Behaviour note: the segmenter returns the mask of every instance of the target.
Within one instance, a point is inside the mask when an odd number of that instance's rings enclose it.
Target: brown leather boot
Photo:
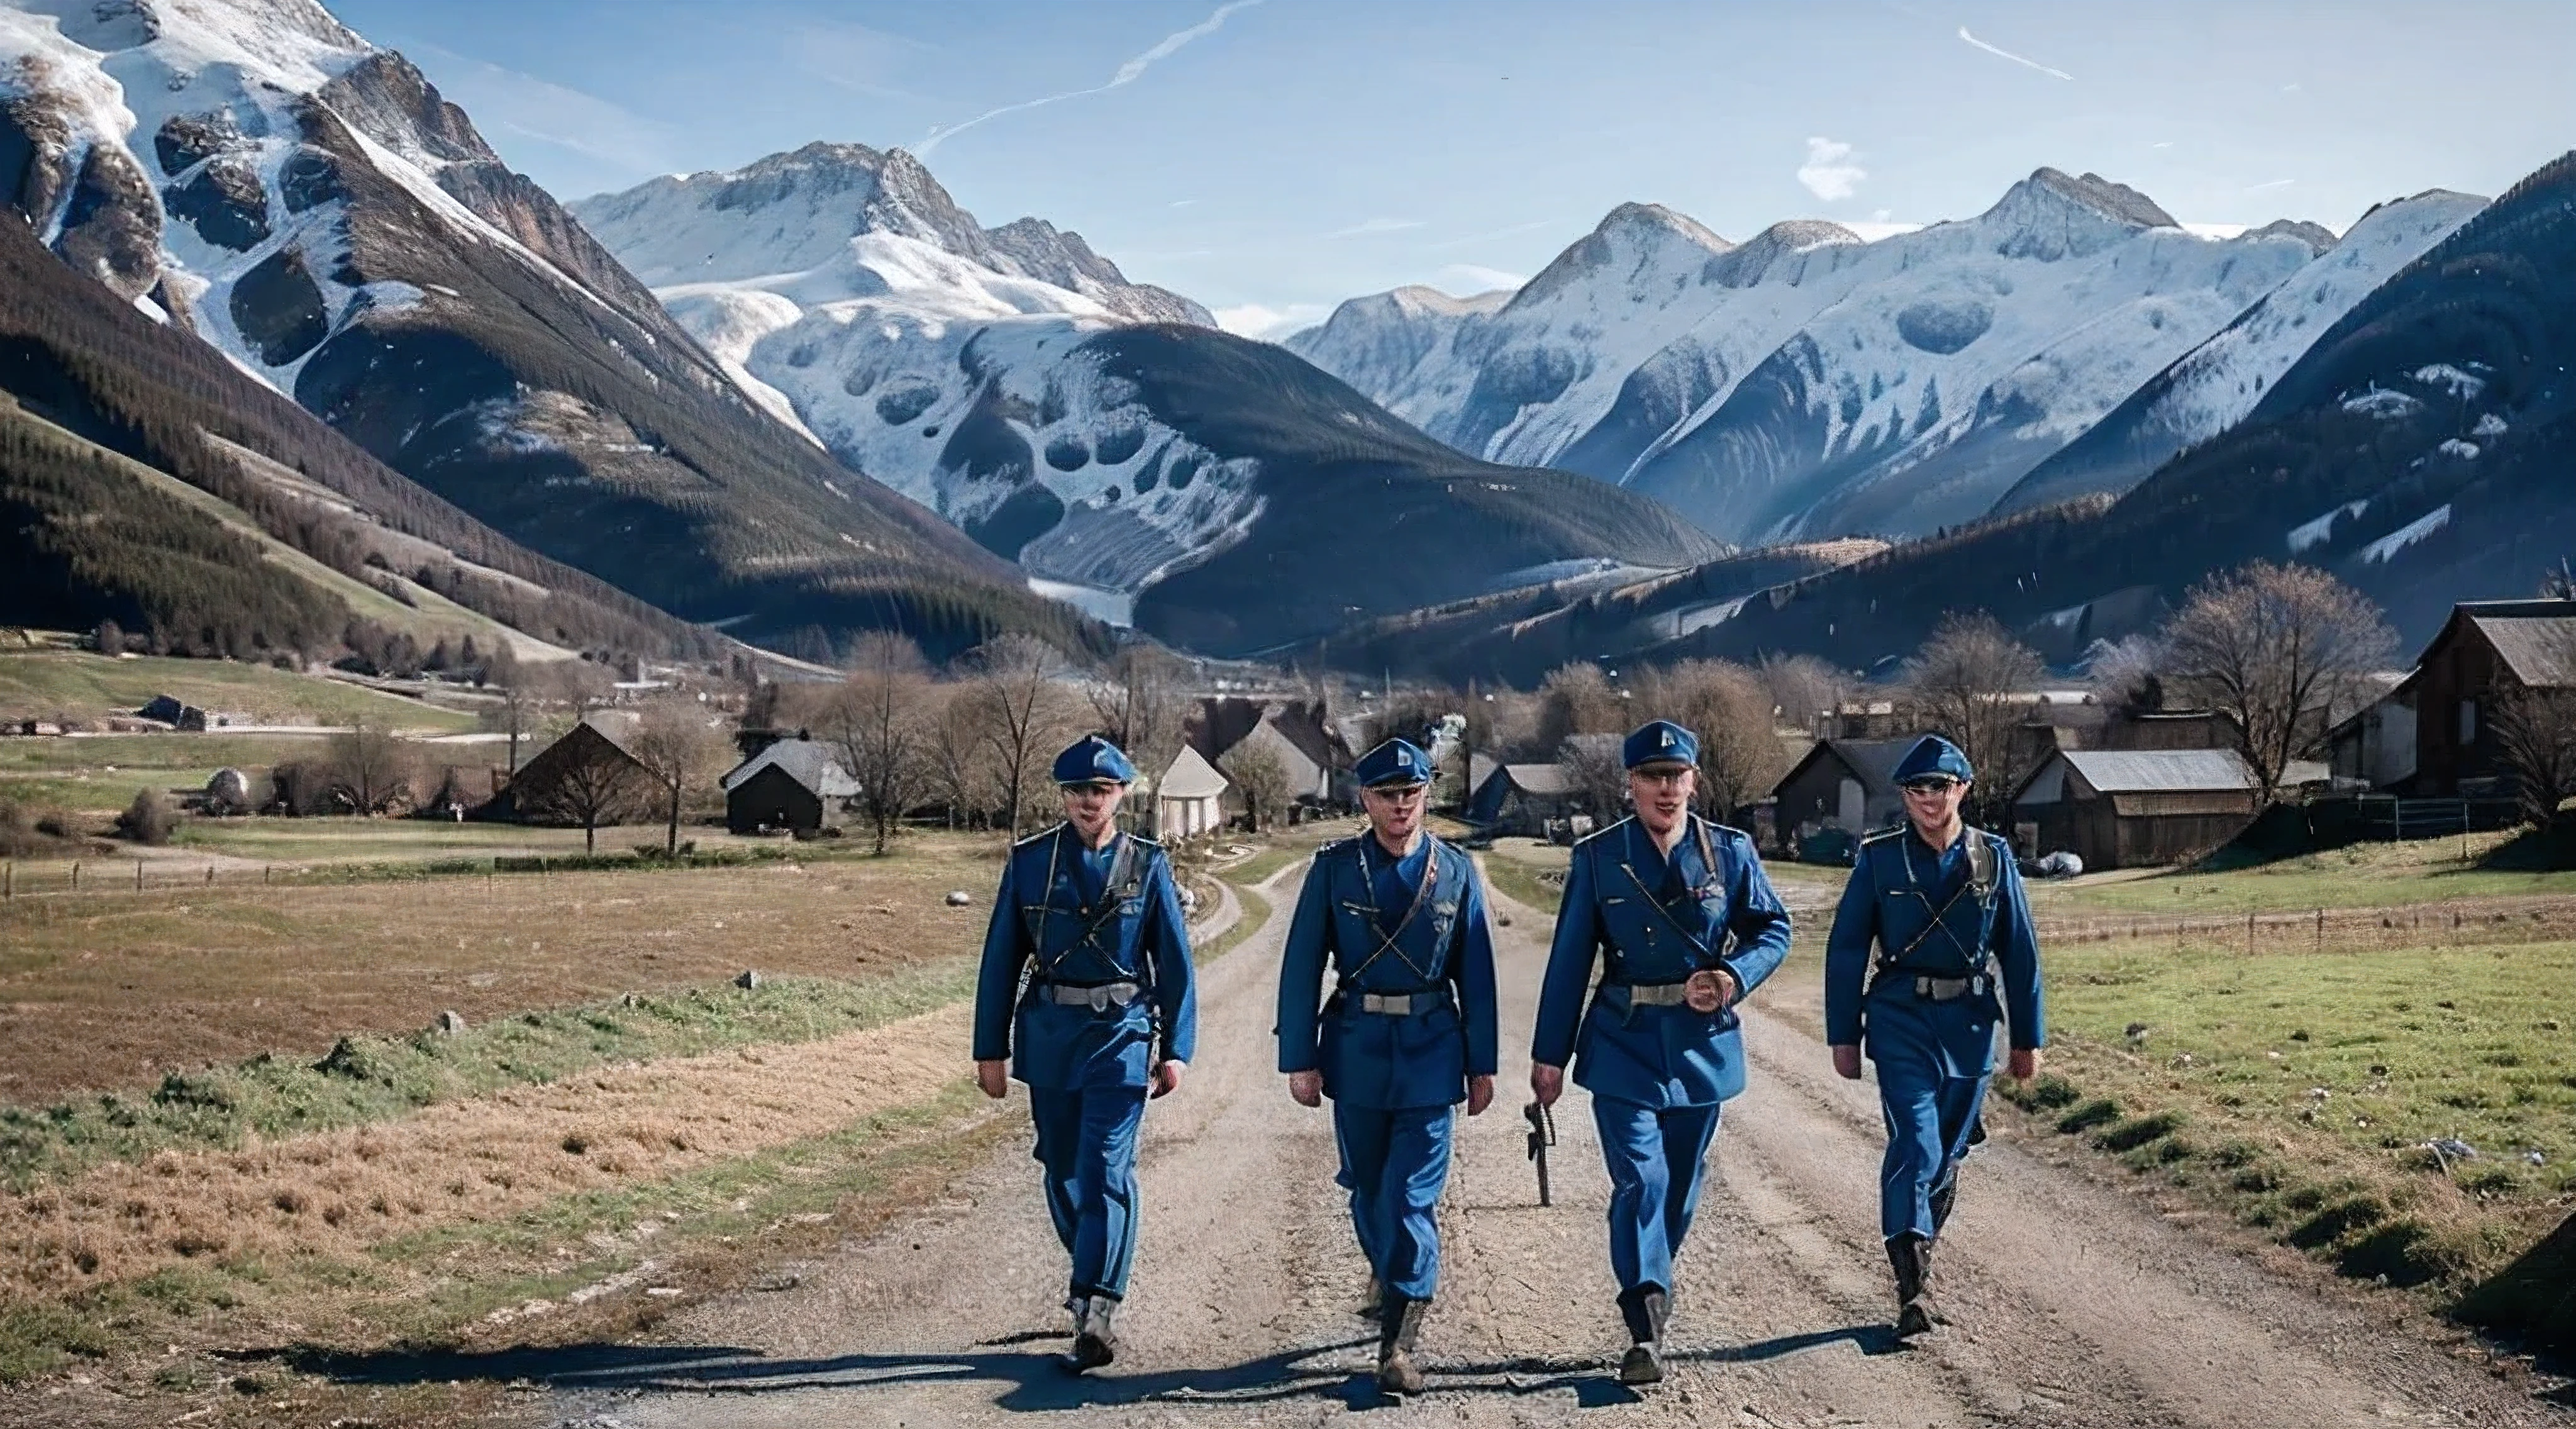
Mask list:
[[[1906,1233],[1889,1240],[1886,1245],[1895,1276],[1899,1308],[1895,1329],[1896,1337],[1902,1340],[1933,1331],[1936,1321],[1929,1295],[1931,1241],[1917,1234]]]
[[[1421,1324],[1430,1302],[1411,1299],[1389,1292],[1386,1298],[1382,1320],[1380,1354],[1376,1377],[1380,1394],[1394,1398],[1422,1394],[1426,1381],[1415,1359],[1415,1348]]]
[[[1627,1292],[1620,1297],[1620,1310],[1633,1342],[1623,1356],[1619,1371],[1620,1383],[1633,1386],[1660,1382],[1664,1373],[1662,1341],[1669,1312],[1669,1296],[1666,1291],[1650,1286]]]

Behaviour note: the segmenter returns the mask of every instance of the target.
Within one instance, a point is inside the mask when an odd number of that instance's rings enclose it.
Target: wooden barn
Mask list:
[[[1566,766],[1557,763],[1503,764],[1495,766],[1471,796],[1465,819],[1490,833],[1544,837],[1548,821],[1568,817],[1580,808],[1578,783]]]
[[[2534,600],[2461,603],[2419,658],[2415,672],[2402,688],[2412,695],[2417,750],[2411,792],[2419,796],[2477,798],[2511,795],[2513,780],[2497,745],[2494,715],[2500,703],[2526,691],[2576,688],[2576,600]]]
[[[2015,792],[2012,802],[2015,846],[2033,856],[2062,851],[2075,852],[2088,871],[2169,864],[2233,839],[2258,813],[2259,787],[2252,770],[2234,750],[2161,750],[2153,751],[2061,751],[2049,757]]]
[[[824,743],[801,737],[771,741],[720,780],[726,799],[728,829],[739,835],[782,829],[798,833],[812,834],[862,790],[858,781],[840,764],[837,752]]]
[[[1896,766],[1920,738],[1920,734],[1888,739],[1820,739],[1773,788],[1775,837],[1790,846],[1829,828],[1856,838],[1871,829],[1889,826],[1903,819],[1902,798],[1891,777]]]

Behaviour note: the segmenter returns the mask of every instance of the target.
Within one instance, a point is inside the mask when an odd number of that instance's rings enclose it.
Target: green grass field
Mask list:
[[[235,662],[139,656],[111,659],[92,653],[58,650],[0,651],[0,717],[96,719],[133,710],[160,693],[215,711],[245,715],[260,723],[346,723],[362,719],[397,729],[453,733],[474,728],[476,716],[338,681]]]
[[[2040,914],[2097,912],[2178,915],[2364,907],[2502,896],[2576,894],[2576,871],[2536,872],[2479,867],[2476,861],[2513,836],[2508,833],[2471,834],[2465,843],[2470,860],[2462,861],[2463,841],[2457,837],[2399,843],[2367,843],[2266,864],[2215,871],[2169,870],[2120,871],[2059,884],[2032,881],[2034,907]]]
[[[2045,950],[2052,1034],[2050,1073],[2025,1100],[2066,1134],[2084,1136],[2136,1169],[2205,1192],[2248,1220],[2357,1274],[2460,1291],[2536,1240],[2576,1192],[2576,1072],[2568,1029],[2576,1024],[2576,943],[2352,952],[2246,951],[2232,941],[2143,950],[2111,944],[2062,944]],[[2436,1141],[2465,1143],[2475,1156],[2428,1149]]]

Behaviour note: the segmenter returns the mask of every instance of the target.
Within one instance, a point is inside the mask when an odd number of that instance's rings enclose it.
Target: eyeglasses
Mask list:
[[[1935,795],[1943,793],[1963,782],[1945,777],[1910,779],[1899,786],[1906,794]]]

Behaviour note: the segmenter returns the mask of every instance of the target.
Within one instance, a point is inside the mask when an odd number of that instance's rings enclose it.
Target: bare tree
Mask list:
[[[1690,660],[1648,673],[1639,681],[1645,707],[1639,714],[1671,719],[1694,731],[1699,736],[1700,803],[1705,812],[1722,819],[1763,796],[1789,768],[1794,756],[1778,734],[1770,685],[1757,671],[1723,660]]]
[[[653,792],[651,775],[604,736],[560,748],[564,751],[545,778],[532,783],[523,779],[513,786],[520,789],[520,807],[527,813],[577,824],[585,830],[585,851],[596,852],[596,830],[602,826],[613,826],[631,817]]]
[[[1619,748],[1611,741],[1581,741],[1569,739],[1560,744],[1554,756],[1567,775],[1576,803],[1598,822],[1605,823],[1620,816],[1627,797],[1626,777]]]
[[[999,803],[999,782],[992,772],[991,754],[981,734],[978,691],[963,685],[933,686],[932,707],[926,714],[923,745],[928,793],[946,807],[949,827],[956,828],[962,818],[971,824]]]
[[[2160,699],[2161,669],[2166,657],[2155,637],[2139,632],[2116,642],[2096,639],[2086,653],[2085,664],[2089,685],[2097,703],[2109,708],[2142,711],[2154,708]]]
[[[704,706],[693,700],[674,696],[646,708],[628,748],[649,775],[664,806],[666,817],[666,853],[677,854],[682,807],[692,790],[702,790],[721,775],[731,751],[728,742]]]
[[[1054,679],[1062,660],[1055,648],[1033,636],[1016,633],[996,637],[971,654],[967,665],[980,734],[992,754],[1001,779],[1006,823],[1015,835],[1037,784],[1034,774],[1043,771],[1055,738],[1066,728],[1061,696]]]
[[[1543,748],[1553,749],[1572,735],[1621,732],[1625,715],[1618,692],[1614,691],[1598,666],[1578,660],[1559,667],[1546,676],[1539,691],[1537,738]]]
[[[2287,765],[2322,740],[2329,706],[2390,657],[2396,640],[2376,606],[2350,587],[2317,569],[2258,561],[2204,580],[2164,628],[2165,674],[2203,704],[2233,720],[2239,749],[2256,775],[2265,804],[2276,797]]]
[[[420,767],[415,748],[386,729],[361,720],[331,740],[325,758],[324,777],[331,799],[362,817],[384,813],[409,797]]]
[[[932,693],[921,653],[909,638],[882,632],[864,636],[852,652],[851,673],[824,710],[822,728],[860,788],[859,803],[872,824],[875,853],[885,853],[891,830],[932,785],[929,714]]]
[[[1252,831],[1256,832],[1281,818],[1293,794],[1288,766],[1276,748],[1265,739],[1257,736],[1242,740],[1219,764],[1219,768],[1244,796]]]
[[[1780,655],[1775,653],[1762,656],[1758,675],[1781,720],[1796,728],[1815,733],[1819,717],[1839,709],[1852,685],[1843,672],[1815,655]]]
[[[2011,697],[2033,688],[2046,667],[2034,651],[2014,638],[1989,612],[1955,610],[1944,615],[1931,636],[1907,665],[1904,696],[1916,715],[1958,745],[1977,772],[1973,797],[1985,823],[2004,807],[2019,771],[2014,768],[2013,732],[2024,708]]]
[[[1102,675],[1088,687],[1088,697],[1102,733],[1130,756],[1140,769],[1159,775],[1179,752],[1188,700],[1184,692],[1186,665],[1159,646],[1136,643],[1119,651]]]

